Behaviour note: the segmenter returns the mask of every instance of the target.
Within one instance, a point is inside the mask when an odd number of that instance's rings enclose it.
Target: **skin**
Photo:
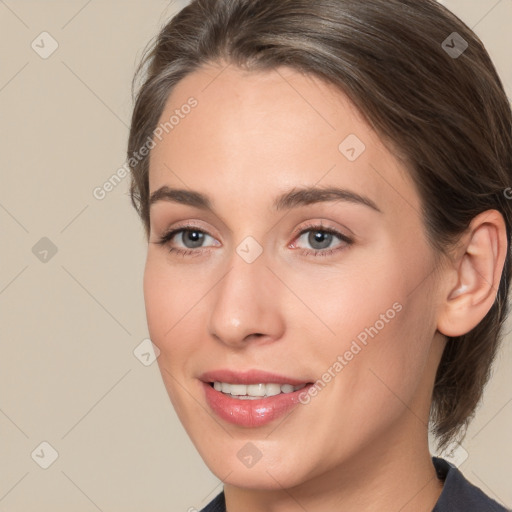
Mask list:
[[[461,244],[437,267],[420,217],[420,199],[404,165],[369,126],[345,95],[331,86],[287,68],[251,73],[226,64],[211,64],[185,77],[172,91],[161,117],[163,123],[193,95],[199,104],[150,151],[150,193],[163,186],[198,191],[211,197],[212,211],[161,199],[150,207],[151,226],[144,278],[146,312],[151,340],[161,351],[158,362],[167,392],[186,431],[211,471],[223,480],[228,512],[357,511],[431,511],[443,488],[434,471],[428,447],[427,426],[434,377],[448,335],[464,334],[481,320],[493,303],[506,252],[505,229],[502,216],[493,209],[475,218]],[[308,404],[295,407],[290,414],[259,428],[242,428],[218,418],[207,405],[199,378],[204,371],[222,368],[266,370],[313,382],[320,378],[361,332],[372,325],[397,302],[402,309]],[[337,200],[275,211],[271,204],[280,193],[306,186],[347,188],[376,202],[380,212],[358,203]],[[157,243],[167,230],[190,223],[207,235],[199,248],[179,233],[165,245]],[[331,243],[313,245],[316,229],[299,236],[301,230],[321,224],[353,239],[350,245],[333,236]],[[353,163],[337,147],[349,134],[356,134],[367,148]],[[249,264],[235,250],[248,235],[260,243],[263,253]],[[250,441],[263,457],[248,469],[236,455]],[[190,249],[195,253],[186,255],[169,252],[169,248]],[[330,249],[338,250],[328,255],[312,255]]]

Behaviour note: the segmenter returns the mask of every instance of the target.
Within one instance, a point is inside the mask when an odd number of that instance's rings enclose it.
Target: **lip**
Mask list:
[[[244,372],[237,372],[229,370],[217,370],[202,374],[200,378],[205,395],[206,401],[212,411],[220,418],[230,423],[247,428],[261,427],[282,416],[299,404],[300,394],[306,392],[313,383],[309,381],[299,380],[272,373],[256,370],[251,370]],[[295,386],[305,384],[305,388],[289,393],[285,393],[265,398],[250,400],[243,400],[234,398],[214,389],[211,383],[215,381],[236,384],[266,383],[291,384]]]
[[[208,371],[199,376],[200,380],[208,383],[217,381],[220,382],[235,384],[248,384],[265,383],[290,384],[295,386],[309,383],[312,381],[304,380],[300,380],[275,373],[255,369],[251,369],[243,372],[226,369],[220,369],[218,370]]]

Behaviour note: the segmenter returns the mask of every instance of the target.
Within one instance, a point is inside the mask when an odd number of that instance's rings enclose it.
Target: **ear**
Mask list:
[[[446,336],[453,337],[464,335],[476,326],[486,315],[495,301],[507,252],[507,244],[506,227],[502,214],[496,210],[488,210],[481,213],[474,218],[463,237],[448,271],[451,275],[446,277],[447,286],[442,293],[437,329]]]

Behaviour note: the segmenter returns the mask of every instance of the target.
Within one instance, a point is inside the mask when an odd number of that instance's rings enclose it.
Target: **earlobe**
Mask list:
[[[455,259],[450,272],[456,272],[455,278],[447,281],[455,281],[456,285],[443,292],[446,298],[442,298],[437,329],[443,334],[450,337],[457,337],[465,334],[475,327],[485,316],[491,308],[495,300],[501,277],[507,251],[507,243],[505,222],[502,215],[497,210],[489,210],[480,214],[473,219],[459,251],[459,256]]]

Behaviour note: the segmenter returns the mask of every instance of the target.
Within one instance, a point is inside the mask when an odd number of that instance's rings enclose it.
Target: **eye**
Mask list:
[[[303,251],[305,255],[324,256],[329,255],[340,250],[342,250],[353,243],[352,239],[332,228],[325,227],[322,225],[315,225],[313,226],[309,226],[301,231],[296,239],[300,245],[304,244],[309,245],[311,249],[306,248]],[[294,242],[293,247],[297,246],[297,242]]]
[[[167,232],[160,238],[155,243],[159,245],[167,246],[170,253],[171,252],[175,252],[178,254],[187,255],[200,252],[202,252],[197,250],[205,247],[205,243],[208,239],[215,240],[212,236],[194,226],[184,226],[179,228],[175,228]],[[210,244],[210,246],[219,244],[218,243]]]
[[[344,249],[353,243],[352,239],[332,228],[321,225],[311,225],[300,231],[294,242],[291,246],[293,248],[303,244],[309,245],[312,249],[302,249],[298,247],[304,255],[322,256],[326,256]],[[174,228],[162,235],[155,243],[158,245],[167,246],[168,251],[185,256],[188,255],[198,255],[208,250],[209,247],[221,245],[211,235],[193,225],[181,226],[183,227]],[[207,244],[210,239],[214,243]]]

